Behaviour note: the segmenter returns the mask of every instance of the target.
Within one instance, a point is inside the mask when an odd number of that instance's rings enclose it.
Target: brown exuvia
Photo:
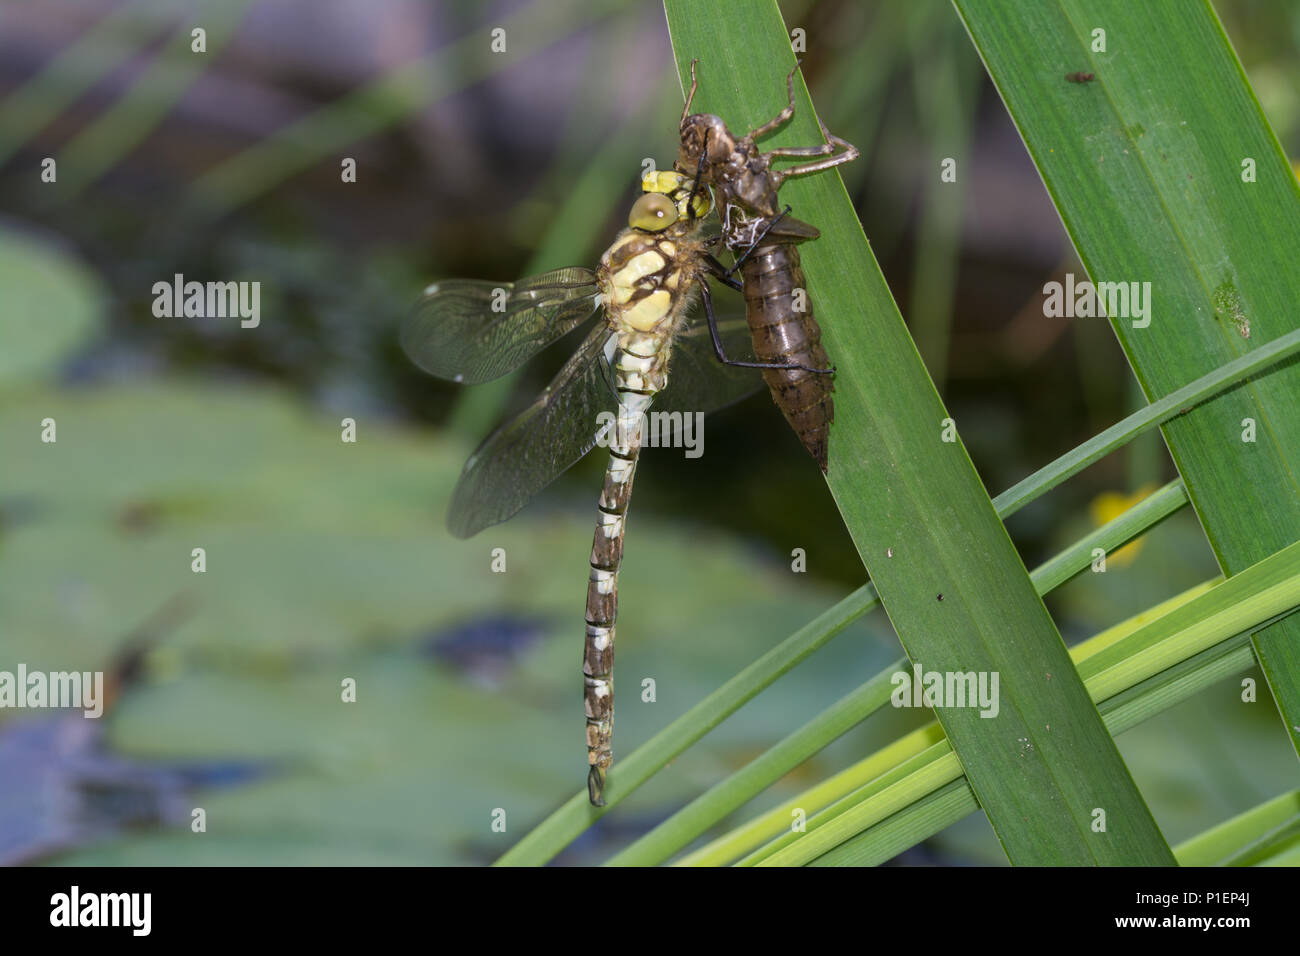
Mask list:
[[[737,139],[718,116],[688,112],[697,86],[692,62],[692,82],[680,126],[680,143],[676,169],[686,175],[695,175],[716,191],[716,203],[723,220],[724,241],[737,253],[754,352],[776,405],[824,473],[828,466],[829,427],[833,419],[833,368],[823,345],[800,264],[797,244],[819,237],[818,229],[787,215],[778,205],[778,192],[785,179],[826,170],[856,158],[859,150],[821,127],[826,142],[816,146],[759,151],[756,140],[780,128],[794,116],[793,70],[787,78],[789,104],[770,121]],[[825,157],[778,170],[771,165],[777,159]]]

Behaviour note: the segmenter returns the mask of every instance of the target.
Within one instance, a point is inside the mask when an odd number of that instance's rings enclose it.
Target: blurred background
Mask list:
[[[219,4],[47,0],[0,7],[0,670],[109,670],[122,687],[104,720],[0,710],[0,862],[116,864],[486,864],[579,788],[585,775],[580,665],[586,564],[603,459],[590,455],[514,520],[462,543],[443,529],[446,501],[466,456],[494,424],[543,388],[576,340],[562,342],[508,382],[465,389],[421,375],[396,347],[395,328],[427,282],[447,275],[507,280],[561,266],[594,264],[626,217],[644,159],[671,165],[682,98],[660,5],[642,2],[417,2],[413,0],[232,0]],[[1083,270],[1021,142],[949,2],[782,2],[787,25],[807,31],[803,71],[824,122],[863,151],[842,174],[892,290],[990,493],[997,493],[1137,407],[1127,363],[1105,322],[1043,318],[1042,284]],[[650,448],[638,475],[621,590],[617,753],[622,756],[866,578],[822,479],[764,392],[711,418],[702,459]],[[1122,736],[1121,747],[1168,840],[1178,841],[1294,785],[1291,755],[1269,700],[1244,708],[1236,677]],[[592,863],[641,833],[899,656],[881,613],[859,622],[716,730],[571,846],[559,863]],[[1070,644],[1218,573],[1195,517],[1186,510],[1047,601]],[[1175,473],[1158,435],[1150,434],[1024,510],[1009,525],[1029,568]],[[1216,7],[1285,151],[1300,157],[1300,6],[1271,0],[1217,0]],[[152,285],[179,272],[188,280],[261,282],[261,321],[154,317]],[[746,816],[867,754],[924,718],[892,711],[851,732],[741,812]],[[899,864],[1002,862],[986,822],[973,816],[898,860]],[[958,184],[938,183],[942,158],[958,158]],[[772,67],[773,113],[783,104],[782,67]],[[490,573],[491,549],[506,548],[507,573]],[[792,549],[806,549],[808,573],[790,573]],[[489,30],[505,28],[506,51],[489,53]],[[357,443],[340,442],[341,419],[357,420]],[[339,702],[343,679],[356,680],[357,703]],[[190,832],[192,808],[206,810],[206,833]],[[639,700],[643,678],[655,678],[656,701]],[[40,441],[45,418],[57,422],[57,443]],[[206,549],[206,572],[190,571],[196,547]],[[506,810],[506,833],[492,831],[494,809]],[[341,181],[346,158],[356,159],[356,182]]]

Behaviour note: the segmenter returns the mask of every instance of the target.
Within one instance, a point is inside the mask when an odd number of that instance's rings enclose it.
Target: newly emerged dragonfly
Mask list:
[[[818,238],[819,230],[778,208],[778,192],[785,179],[823,171],[858,158],[859,150],[821,126],[825,142],[817,146],[758,150],[756,140],[779,129],[794,116],[793,70],[787,78],[789,104],[771,120],[742,137],[735,137],[720,118],[711,114],[689,114],[697,85],[694,60],[691,67],[692,82],[680,123],[680,146],[676,169],[697,176],[714,189],[723,222],[723,237],[728,247],[739,253],[734,269],[740,269],[755,357],[771,365],[762,373],[776,404],[824,474],[828,467],[829,427],[833,419],[833,372],[808,295],[796,244]],[[771,166],[776,159],[827,157],[778,170]]]
[[[402,347],[419,366],[434,375],[473,385],[505,374],[603,309],[604,316],[543,392],[529,407],[490,436],[468,459],[452,497],[447,523],[455,536],[468,537],[515,514],[544,487],[599,443],[610,449],[591,556],[586,611],[584,670],[590,801],[599,807],[612,757],[613,692],[612,675],[617,589],[626,514],[647,411],[653,401],[666,413],[706,413],[737,401],[759,386],[752,368],[768,368],[767,363],[727,359],[724,340],[745,331],[739,322],[732,333],[714,320],[706,277],[725,272],[709,251],[717,239],[703,228],[712,200],[696,179],[673,171],[647,173],[625,228],[602,257],[597,269],[565,268],[511,284],[457,279],[431,284],[402,332]],[[690,306],[702,296],[705,307],[703,317],[691,317]]]

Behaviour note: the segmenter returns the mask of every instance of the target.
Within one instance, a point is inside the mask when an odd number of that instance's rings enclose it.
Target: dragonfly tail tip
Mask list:
[[[593,807],[602,807],[606,805],[603,795],[605,781],[604,774],[601,768],[594,765],[590,767],[587,781],[589,794],[589,801]]]

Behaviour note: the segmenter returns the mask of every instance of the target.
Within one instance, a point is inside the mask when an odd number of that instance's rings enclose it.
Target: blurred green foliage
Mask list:
[[[5,96],[0,237],[0,667],[104,667],[126,631],[178,591],[194,595],[198,610],[149,657],[149,672],[109,718],[112,746],[147,761],[266,755],[285,762],[269,779],[194,797],[208,812],[208,833],[135,833],[63,858],[70,863],[486,863],[581,784],[580,613],[600,462],[585,462],[517,520],[464,544],[441,528],[447,497],[471,444],[443,429],[462,393],[417,374],[394,347],[393,328],[425,281],[450,274],[509,279],[530,270],[593,262],[622,219],[643,158],[670,163],[679,104],[661,11],[653,5],[572,3],[546,11],[546,29],[499,63],[478,55],[474,74],[451,67],[417,90],[399,62],[373,77],[385,108],[364,128],[347,125],[357,106],[317,77],[281,78],[299,111],[334,139],[258,138],[276,110],[241,124],[171,125],[148,88],[121,102],[131,144],[72,201],[53,202],[32,182],[69,133],[118,101],[102,80],[150,53],[171,21],[130,4]],[[945,393],[989,489],[1004,487],[1129,410],[1128,369],[1106,329],[1082,321],[1054,340],[1013,320],[1053,267],[1071,268],[1069,250],[1047,249],[1048,267],[938,211],[917,170],[953,150],[1006,136],[1008,123],[948,2],[859,4],[825,1],[782,5],[813,39],[803,68],[829,126],[864,149],[845,179],[906,316],[920,293],[928,360],[948,358]],[[823,484],[764,395],[714,417],[702,463],[650,452],[638,477],[620,607],[618,751],[625,753],[862,579],[862,570]],[[1230,681],[1121,737],[1120,745],[1168,838],[1178,840],[1295,783],[1294,764],[1265,701],[1243,709]],[[712,733],[562,859],[569,863],[603,857],[893,659],[898,648],[880,615],[847,632]],[[1186,511],[1155,531],[1132,566],[1076,579],[1050,599],[1063,633],[1079,638],[1214,573],[1202,532]],[[1216,3],[1284,147],[1300,156],[1300,7],[1263,0]],[[192,278],[259,279],[268,319],[254,336],[237,325],[154,319],[149,288],[178,271]],[[1126,462],[1108,461],[1012,523],[1028,565],[1082,531],[1084,502],[1129,480]],[[503,657],[488,676],[430,653],[430,642],[502,610],[538,625],[542,638]],[[847,736],[758,802],[765,806],[896,736],[912,716],[892,714]],[[987,824],[973,817],[946,832],[914,860],[1001,861]],[[583,85],[545,114],[518,77],[570,63]],[[473,435],[507,405],[535,393],[563,357],[560,347],[476,412]],[[217,218],[193,201],[192,183],[211,171],[243,203]],[[449,43],[484,28],[477,7],[457,7],[441,23]],[[336,152],[357,153],[367,174],[340,190]],[[1026,159],[1020,198],[1055,217]],[[287,172],[263,190],[250,156],[273,155]],[[1150,446],[1141,481],[1172,473],[1162,449]],[[809,576],[788,573],[790,548],[809,550]],[[484,573],[495,546],[508,550],[508,574]],[[341,417],[358,418],[358,444],[339,441]],[[359,681],[358,704],[338,702],[343,677]],[[658,703],[639,701],[641,678],[656,678]],[[207,573],[190,572],[191,548],[207,549]],[[40,442],[40,421],[57,420],[58,443]],[[493,808],[507,809],[508,833],[490,832]],[[433,139],[415,123],[430,112],[439,118]],[[214,55],[209,70],[239,70]]]
[[[0,321],[0,386],[51,377],[102,329],[104,289],[98,275],[63,245],[0,228],[0,289],[4,289]]]

